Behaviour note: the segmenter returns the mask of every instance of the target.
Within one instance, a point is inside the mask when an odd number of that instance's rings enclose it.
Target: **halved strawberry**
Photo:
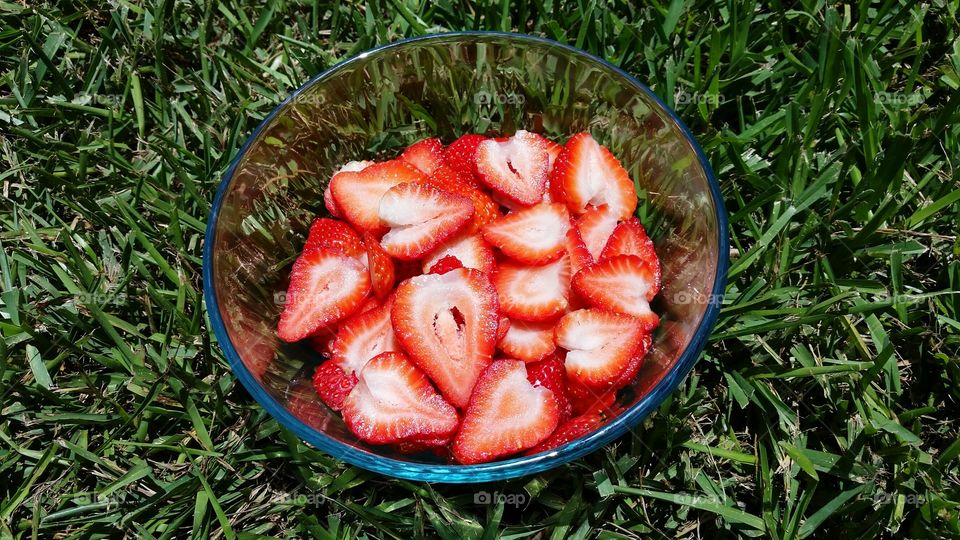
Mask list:
[[[535,362],[541,360],[554,352],[556,348],[554,340],[554,331],[555,321],[537,322],[514,320],[509,322],[509,327],[505,334],[498,342],[498,348],[508,356],[528,362]]]
[[[476,165],[479,179],[497,193],[525,206],[533,205],[542,200],[547,180],[549,155],[547,151],[545,140],[537,135],[521,129],[504,142],[489,140],[482,142],[476,150]]]
[[[392,187],[381,198],[379,214],[381,221],[391,228],[381,239],[381,245],[388,254],[399,259],[408,260],[417,259],[437,246],[460,229],[469,220],[473,213],[473,204],[469,198],[438,189],[426,184],[418,183],[407,183]]]
[[[551,186],[554,190],[554,195],[562,195],[572,213],[581,214],[591,206],[608,205],[618,219],[628,219],[636,209],[637,197],[633,182],[624,168],[608,149],[598,144],[589,133],[584,132],[576,135],[569,140],[555,162],[551,178]]]
[[[512,212],[506,216],[484,226],[483,233],[485,239],[509,257],[523,263],[536,265],[543,264],[556,260],[563,254],[567,231],[570,227],[570,218],[565,205],[557,203],[542,203],[531,207]]]
[[[342,214],[333,197],[331,188],[332,176],[331,181],[325,186],[323,195],[325,206],[329,213],[335,217],[342,217]],[[335,172],[333,176],[342,172],[358,172],[373,164],[373,161],[350,161],[343,165],[340,169]]]
[[[591,412],[570,419],[559,425],[553,433],[545,440],[536,446],[525,452],[525,455],[533,455],[556,448],[594,432],[606,422],[605,415]]]
[[[442,162],[444,151],[443,145],[438,138],[427,138],[413,144],[403,151],[399,158],[414,166],[426,175],[430,175]]]
[[[332,409],[338,411],[342,408],[343,402],[356,385],[358,379],[353,372],[346,372],[338,361],[328,360],[318,366],[312,379],[313,386],[322,401]]]
[[[542,266],[531,266],[508,262],[502,263],[495,273],[493,279],[500,301],[501,312],[513,319],[532,321],[544,321],[555,317],[566,311],[569,305],[570,281],[570,267],[567,257],[562,257],[556,261]]]
[[[635,255],[641,258],[650,269],[654,276],[656,284],[655,288],[659,289],[661,266],[653,242],[648,236],[644,228],[638,218],[634,217],[621,223],[615,228],[601,254],[601,260],[619,255]]]
[[[574,275],[584,267],[594,263],[594,259],[582,238],[578,227],[571,220],[571,226],[565,236],[565,248],[571,264],[571,273]]]
[[[597,207],[591,207],[576,220],[576,224],[581,237],[594,261],[598,260],[610,236],[617,226],[617,215],[605,205]]]
[[[395,265],[392,259],[381,246],[375,237],[368,232],[364,232],[362,238],[364,246],[366,250],[369,272],[371,277],[372,289],[377,298],[383,299],[392,292],[395,283],[396,275]]]
[[[430,269],[428,273],[441,275],[455,269],[464,267],[462,263],[453,255],[447,255],[438,260]]]
[[[556,399],[560,415],[559,422],[565,422],[572,414],[572,406],[567,393],[567,382],[564,361],[553,354],[541,360],[527,364],[527,378],[535,386],[540,386],[550,389]]]
[[[531,448],[548,437],[557,426],[560,414],[556,399],[548,388],[535,386],[528,381],[525,364],[518,360],[498,360],[488,367],[478,381],[453,444],[452,453],[456,460],[463,464],[473,464],[487,462]]]
[[[562,151],[564,146],[560,144],[549,139],[544,138],[547,152],[548,154],[548,169],[552,172],[553,167],[557,159]],[[548,178],[549,181],[549,175]]]
[[[317,249],[331,250],[363,261],[361,256],[365,253],[364,246],[360,236],[345,222],[337,219],[327,218],[317,218],[312,223],[302,251]]]
[[[479,234],[471,234],[461,231],[446,241],[424,257],[424,261],[422,266],[423,272],[427,272],[442,258],[448,256],[454,256],[467,268],[473,268],[489,274],[494,270],[496,263],[494,251]]]
[[[445,149],[443,159],[444,163],[460,171],[468,174],[471,179],[476,177],[476,153],[478,146],[488,138],[478,134],[468,134],[462,136],[453,142]]]
[[[371,288],[369,273],[359,260],[340,253],[322,249],[313,249],[302,253],[293,265],[290,275],[290,281],[286,296],[286,303],[278,325],[278,335],[283,341],[292,342],[305,338],[320,328],[336,322],[353,313],[361,305]]]
[[[457,429],[459,421],[456,410],[435,391],[425,373],[416,367],[403,353],[385,352],[370,360],[361,372],[356,385],[344,401],[342,408],[343,418],[349,429],[361,440],[374,444],[389,444],[412,440],[423,440],[446,437]]]
[[[592,306],[637,317],[641,321],[644,331],[651,331],[658,325],[659,317],[650,310],[649,302],[657,293],[657,283],[654,275],[640,257],[632,255],[619,255],[614,257],[608,258],[586,267],[574,276],[572,283],[573,289]]]
[[[413,277],[398,286],[392,313],[394,330],[402,346],[410,355],[413,361],[431,377],[447,400],[458,407],[466,406],[476,380],[490,362],[495,346],[496,333],[500,317],[496,291],[485,274],[473,269],[461,268],[442,275],[430,274]]]
[[[498,204],[484,191],[479,188],[471,176],[447,165],[442,165],[436,168],[433,172],[424,182],[429,184],[439,189],[470,198],[474,205],[474,214],[470,224],[465,227],[466,231],[473,232],[489,222],[501,217],[501,213]]]
[[[388,297],[382,305],[366,312],[354,315],[341,324],[336,338],[330,346],[331,360],[339,364],[344,371],[349,374],[359,374],[369,360],[383,352],[399,351],[400,347],[393,330],[391,318],[393,303],[392,297]]]
[[[626,315],[598,309],[581,309],[569,313],[560,319],[555,330],[556,344],[566,350],[565,363],[568,377],[572,383],[581,384],[592,389],[598,389],[612,386],[624,370],[628,368],[632,358],[639,345],[644,334],[640,321],[636,318]]]
[[[376,234],[383,233],[386,229],[380,221],[379,211],[381,198],[391,188],[399,184],[421,181],[426,176],[415,167],[401,160],[394,160],[371,165],[358,172],[345,171],[334,176],[330,184],[334,201],[345,219],[358,228]]]

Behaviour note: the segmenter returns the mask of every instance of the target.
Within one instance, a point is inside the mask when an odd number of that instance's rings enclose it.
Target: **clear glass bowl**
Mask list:
[[[397,42],[360,54],[315,77],[278,106],[252,133],[227,171],[217,191],[206,233],[203,265],[205,298],[215,334],[238,379],[261,405],[286,428],[319,449],[356,466],[400,478],[438,482],[467,483],[512,478],[553,468],[604,446],[638,424],[676,388],[698,358],[718,314],[728,263],[727,221],[719,187],[701,148],[679,118],[650,90],[627,73],[584,51],[545,39],[517,34],[471,32],[434,35]],[[576,132],[589,131],[618,157],[634,178],[640,203],[637,213],[653,238],[663,264],[663,289],[653,305],[663,320],[654,337],[654,345],[634,383],[618,395],[627,410],[587,436],[540,454],[469,466],[450,464],[428,456],[406,456],[362,443],[350,433],[338,415],[321,403],[309,384],[313,368],[322,358],[307,346],[283,343],[275,336],[289,271],[314,217],[326,215],[322,193],[333,171],[349,159],[390,159],[408,144],[433,135],[448,143],[464,133],[507,134],[524,128],[563,141]]]

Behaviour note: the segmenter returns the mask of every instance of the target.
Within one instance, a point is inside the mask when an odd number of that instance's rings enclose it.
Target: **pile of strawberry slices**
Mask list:
[[[303,251],[294,264],[277,334],[287,342],[305,340],[329,358],[316,369],[313,384],[322,401],[338,412],[358,439],[374,445],[389,445],[404,453],[433,452],[463,464],[487,462],[508,456],[549,450],[593,431],[618,410],[614,394],[637,375],[659,320],[649,306],[660,287],[660,264],[651,241],[634,213],[637,203],[633,181],[617,159],[587,133],[578,133],[563,145],[523,130],[502,139],[467,134],[445,147],[436,137],[409,146],[397,159],[383,162],[352,161],[334,174],[323,197],[332,218],[319,218],[312,224]]]

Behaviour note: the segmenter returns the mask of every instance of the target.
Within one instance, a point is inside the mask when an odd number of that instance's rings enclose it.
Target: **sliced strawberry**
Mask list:
[[[332,216],[337,217],[342,217],[342,214],[333,197],[331,188],[332,178],[331,176],[331,182],[328,182],[324,190],[324,199],[325,207]],[[333,176],[342,172],[358,172],[373,164],[373,161],[350,161],[343,165],[340,169],[335,172]]]
[[[479,188],[470,175],[446,165],[440,165],[424,182],[436,187],[436,188],[470,198],[474,205],[474,216],[469,225],[464,228],[470,232],[474,232],[484,225],[501,217],[499,206],[487,193]]]
[[[545,440],[536,446],[525,452],[525,455],[532,455],[547,451],[556,448],[594,432],[606,422],[606,416],[596,413],[588,413],[570,419],[559,425],[553,433]]]
[[[328,360],[317,367],[312,380],[313,386],[322,401],[335,411],[339,411],[342,407],[344,401],[356,385],[358,379],[354,373],[345,371],[337,361]]]
[[[444,150],[442,143],[438,138],[428,138],[420,141],[409,146],[398,158],[414,166],[426,175],[432,174],[437,167],[441,164],[443,158]]]
[[[644,334],[640,320],[627,315],[596,309],[584,309],[567,313],[557,324],[555,334],[557,345],[567,350],[565,362],[568,377],[572,384],[581,384],[593,390],[612,386],[624,370],[628,368],[634,353],[638,348]]]
[[[321,249],[314,249],[303,253],[294,263],[290,275],[290,281],[286,296],[286,303],[278,325],[278,335],[283,341],[294,342],[313,334],[318,329],[336,322],[353,313],[361,305],[371,288],[369,273],[360,261],[340,253]]]
[[[644,228],[638,218],[634,217],[621,223],[615,228],[601,254],[601,260],[619,255],[635,255],[641,258],[645,264],[649,267],[655,278],[655,289],[659,290],[661,267],[653,242],[648,236]]]
[[[547,152],[548,154],[548,168],[551,172],[556,161],[565,146],[551,140],[544,138]],[[549,196],[549,189],[548,192],[544,194]]]
[[[317,218],[311,225],[303,250],[323,249],[335,251],[351,257],[360,259],[364,252],[364,246],[360,236],[345,222],[337,219],[325,218]]]
[[[438,260],[430,269],[428,273],[441,275],[455,269],[464,267],[460,260],[452,255],[447,255]]]
[[[497,330],[496,337],[496,342],[499,344],[504,338],[508,332],[511,325],[510,319],[506,317],[500,317]]]
[[[574,415],[582,415],[590,413],[602,413],[610,417],[620,413],[621,408],[616,403],[616,390],[611,390],[603,388],[596,389],[568,380],[567,394],[569,397]]]
[[[498,360],[483,372],[470,399],[460,429],[453,442],[452,453],[456,460],[463,464],[471,464],[487,462],[531,448],[545,439],[553,432],[559,421],[560,412],[555,398],[548,388],[531,384],[528,380],[525,364],[518,360]]]
[[[397,290],[392,315],[394,330],[402,346],[410,355],[413,361],[431,377],[447,400],[459,408],[466,406],[476,380],[490,362],[495,346],[496,333],[500,316],[496,292],[486,275],[476,270],[463,268],[454,270],[442,275],[430,274],[414,277],[400,284]]]
[[[460,171],[468,174],[470,178],[474,178],[476,174],[476,153],[478,146],[484,141],[488,139],[484,136],[475,134],[468,134],[462,136],[449,145],[445,150],[443,158],[444,163]]]
[[[383,352],[399,351],[400,347],[393,330],[391,318],[393,299],[389,297],[384,304],[366,312],[354,315],[341,324],[336,338],[330,346],[331,360],[336,361],[347,374],[359,374],[369,360]]]
[[[342,406],[343,418],[349,429],[361,440],[374,444],[388,444],[411,440],[420,441],[446,437],[456,430],[459,422],[456,410],[435,391],[425,373],[416,367],[403,353],[385,352],[370,360],[359,375],[357,384],[344,401]]]
[[[484,226],[483,231],[484,238],[510,258],[523,263],[536,265],[543,264],[556,260],[563,254],[566,240],[566,234],[570,227],[570,219],[566,207],[562,204],[542,203],[525,209],[513,212],[506,216]]]
[[[506,141],[500,142],[489,140],[482,142],[476,150],[476,165],[479,179],[498,194],[524,206],[533,205],[542,200],[547,180],[549,156],[544,138],[521,129]]]
[[[579,214],[586,212],[590,206],[600,206],[606,204],[618,219],[628,219],[636,209],[637,197],[633,182],[624,168],[608,149],[598,144],[589,133],[584,132],[576,135],[569,140],[555,162],[551,178],[551,186],[554,190],[554,195],[562,195],[572,213]]]
[[[598,260],[610,236],[617,226],[617,215],[608,209],[606,205],[589,209],[576,220],[577,229],[593,260]]]
[[[394,263],[392,259],[381,246],[375,237],[368,232],[364,232],[362,238],[366,253],[373,291],[377,298],[383,299],[392,292],[396,278],[396,272]]]
[[[389,189],[399,184],[421,181],[425,176],[415,167],[401,160],[393,160],[374,164],[358,172],[345,171],[335,175],[331,181],[331,190],[337,206],[345,219],[358,228],[376,234],[383,233],[387,229],[381,224],[379,214],[380,200]]]
[[[562,257],[556,261],[542,266],[531,266],[508,262],[502,263],[494,275],[494,282],[500,301],[501,312],[513,319],[532,321],[542,321],[554,318],[567,310],[569,304],[570,282],[570,267],[567,257]]]
[[[507,355],[528,362],[535,362],[541,360],[554,352],[556,348],[554,340],[554,330],[555,322],[551,321],[541,322],[534,322],[518,320],[514,320],[509,322],[509,327],[505,334],[498,342],[498,348]]]
[[[542,360],[527,364],[527,378],[535,386],[540,386],[550,389],[557,402],[561,423],[569,419],[572,414],[572,406],[567,393],[567,382],[564,362],[554,355],[550,355]]]
[[[442,258],[449,255],[456,257],[467,268],[473,268],[489,274],[493,271],[496,264],[494,251],[479,234],[470,234],[462,231],[446,241],[426,256],[425,255],[422,267],[425,273]]]
[[[584,267],[594,263],[594,259],[582,238],[578,227],[571,221],[571,225],[565,237],[565,248],[571,264],[571,273],[574,275]]]
[[[379,214],[381,221],[391,228],[382,238],[381,245],[388,254],[399,259],[408,260],[416,259],[433,249],[456,232],[469,220],[473,213],[473,205],[470,199],[420,183],[406,183],[394,187],[388,190],[381,199]]]
[[[651,331],[658,325],[659,317],[650,310],[649,302],[657,293],[655,277],[643,260],[633,255],[618,255],[601,261],[584,268],[574,276],[572,283],[574,290],[592,306],[633,316],[641,319],[644,331]]]

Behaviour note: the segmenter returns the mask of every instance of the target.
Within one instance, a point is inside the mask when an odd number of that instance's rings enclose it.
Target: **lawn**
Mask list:
[[[493,1],[464,4],[403,0],[370,3],[208,0],[0,2],[0,182],[0,281],[0,538],[76,537],[213,538],[257,537],[514,538],[757,537],[784,538],[960,538],[960,184],[954,167],[960,153],[960,25],[956,1],[855,3],[676,0],[637,7],[621,2]],[[701,141],[720,180],[731,219],[732,261],[724,309],[703,357],[681,388],[632,434],[593,455],[543,474],[491,485],[431,485],[394,480],[345,465],[305,445],[266,415],[234,378],[211,333],[202,300],[201,261],[204,226],[218,180],[246,137],[271,108],[311,76],[370,47],[410,36],[458,29],[520,31],[579,46],[629,71],[672,105]]]

